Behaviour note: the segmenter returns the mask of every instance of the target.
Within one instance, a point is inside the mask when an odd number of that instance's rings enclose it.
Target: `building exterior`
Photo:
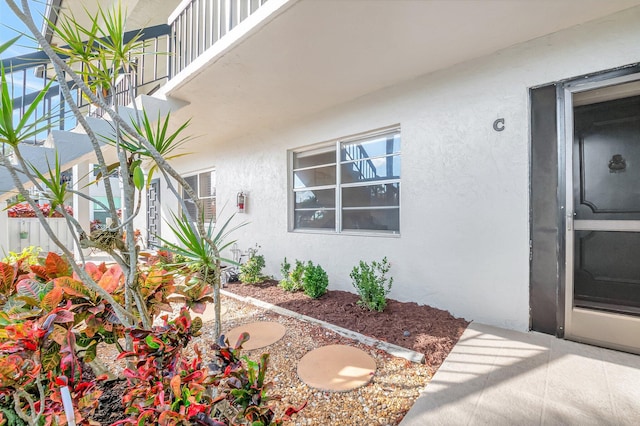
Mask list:
[[[245,195],[244,210],[232,220],[249,222],[232,236],[243,251],[258,244],[267,262],[267,273],[277,276],[282,258],[311,260],[327,269],[332,289],[353,291],[348,274],[360,260],[390,259],[394,284],[390,297],[445,309],[466,319],[518,330],[533,330],[630,351],[640,351],[640,271],[637,260],[640,249],[639,139],[635,137],[640,115],[640,0],[476,1],[388,1],[330,0],[208,1],[182,1],[165,17],[173,30],[168,82],[152,96],[185,105],[172,114],[177,123],[191,118],[190,133],[197,136],[184,149],[194,154],[176,159],[173,164],[194,183],[213,217],[226,218],[237,210],[238,196]],[[160,179],[149,198],[149,215],[138,226],[171,239],[164,224],[179,208]],[[153,12],[153,2],[140,0],[133,9]]]

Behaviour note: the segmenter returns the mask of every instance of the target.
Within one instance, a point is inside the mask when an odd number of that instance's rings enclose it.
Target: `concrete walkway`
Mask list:
[[[640,425],[640,356],[580,344],[537,333],[523,333],[472,323],[401,423],[401,426],[449,425]]]

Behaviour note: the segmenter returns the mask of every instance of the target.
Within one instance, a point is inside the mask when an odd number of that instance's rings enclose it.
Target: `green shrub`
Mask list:
[[[265,277],[262,273],[262,270],[265,266],[265,260],[263,255],[259,255],[255,254],[249,258],[246,263],[242,264],[240,267],[240,281],[246,284],[254,284],[259,283],[264,281]]]
[[[385,296],[390,292],[393,281],[392,277],[387,279],[386,275],[390,269],[390,265],[385,256],[381,262],[372,261],[371,265],[361,260],[358,266],[354,267],[350,275],[354,286],[357,290],[360,297],[358,304],[366,307],[370,310],[381,311],[385,309],[387,301]]]
[[[285,291],[294,292],[299,291],[304,289],[302,280],[305,270],[305,266],[303,262],[296,260],[294,269],[291,272],[291,265],[285,258],[281,266],[282,279],[278,285]]]
[[[328,282],[328,277],[326,273],[320,265],[314,265],[310,260],[304,268],[304,272],[302,278],[304,293],[310,297],[316,299],[323,295],[327,292]]]
[[[15,263],[19,261],[26,264],[31,265],[36,265],[40,264],[39,257],[40,253],[42,252],[42,248],[31,245],[31,246],[26,247],[20,252],[16,252],[10,251],[8,255],[4,258],[2,260],[3,263]]]

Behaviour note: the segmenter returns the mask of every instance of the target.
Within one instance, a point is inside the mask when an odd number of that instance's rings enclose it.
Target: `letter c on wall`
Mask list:
[[[493,123],[493,129],[498,132],[500,132],[504,130],[505,129],[504,122],[505,124],[505,119],[503,118],[498,118],[500,119],[496,119]]]

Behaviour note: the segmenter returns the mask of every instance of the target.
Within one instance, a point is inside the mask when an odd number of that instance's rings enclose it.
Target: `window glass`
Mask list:
[[[185,180],[188,185],[197,193],[198,189],[197,185],[198,181],[198,177],[199,176],[195,175],[194,176],[190,176],[184,177]],[[185,189],[183,187],[183,198],[185,199],[190,198]]]
[[[399,129],[350,140],[337,140],[323,147],[294,153],[291,174],[293,203],[292,222],[292,229],[320,229],[331,230],[335,232],[354,231],[389,233],[399,233],[399,225],[401,157],[400,151],[401,141]],[[336,193],[341,195],[336,200]]]
[[[203,209],[204,213],[204,220],[205,224],[211,221],[215,221],[216,215],[216,203],[215,198],[205,198],[200,200],[202,204]]]
[[[212,195],[212,184],[211,173],[203,173],[198,176],[198,193],[199,197],[208,197]]]
[[[296,211],[294,215],[295,225],[295,229],[335,229],[335,210],[303,210],[301,211]]]
[[[397,232],[399,229],[399,208],[391,209],[345,209],[342,213],[342,226],[344,230],[392,231]]]
[[[336,181],[336,166],[330,166],[328,167],[322,167],[302,170],[294,172],[294,188],[305,188],[318,186],[335,185]]]
[[[399,206],[399,183],[391,183],[393,184],[373,185],[350,187],[344,187],[342,190],[342,203],[343,207],[367,207],[390,206]]]
[[[93,203],[93,220],[98,220],[100,224],[106,224],[106,219],[111,216],[107,211],[102,208],[102,206],[97,203]],[[106,206],[108,206],[108,200],[106,196],[96,196],[95,199],[101,202]],[[114,197],[113,199],[116,209],[121,209],[121,197]]]
[[[204,222],[207,223],[211,221],[215,221],[216,215],[215,182],[215,171],[208,171],[198,174],[184,177],[185,181],[189,184],[199,197],[199,204],[201,212],[204,216]],[[195,202],[191,199],[183,188],[182,192],[186,208],[186,212],[192,219],[196,219],[197,210]]]
[[[341,164],[342,183],[348,183],[372,181],[378,180],[399,179],[400,175],[400,155],[368,159],[364,159]]]
[[[188,198],[184,198],[184,203],[186,207],[186,213],[188,214],[188,218],[190,218],[193,220],[197,219],[196,218],[197,211],[195,203],[192,199]]]
[[[373,137],[368,139],[360,139],[356,141],[342,143],[341,152],[341,161],[346,161],[357,160],[363,158],[367,158],[383,156],[394,154],[400,152],[400,134],[398,133]]]
[[[335,146],[325,147],[308,151],[296,153],[294,155],[294,161],[293,165],[294,169],[297,169],[322,165],[335,164],[336,160],[336,156],[335,154],[336,150]]]
[[[95,196],[94,198],[98,201],[103,203],[106,206],[108,206],[108,197],[104,196]],[[113,197],[113,201],[115,205],[116,209],[121,208],[121,198],[119,197]],[[96,203],[96,204],[93,205],[98,209],[102,209],[102,207]]]
[[[320,190],[300,191],[295,193],[295,209],[320,208],[331,208],[335,207],[335,189],[326,189],[324,190]]]

